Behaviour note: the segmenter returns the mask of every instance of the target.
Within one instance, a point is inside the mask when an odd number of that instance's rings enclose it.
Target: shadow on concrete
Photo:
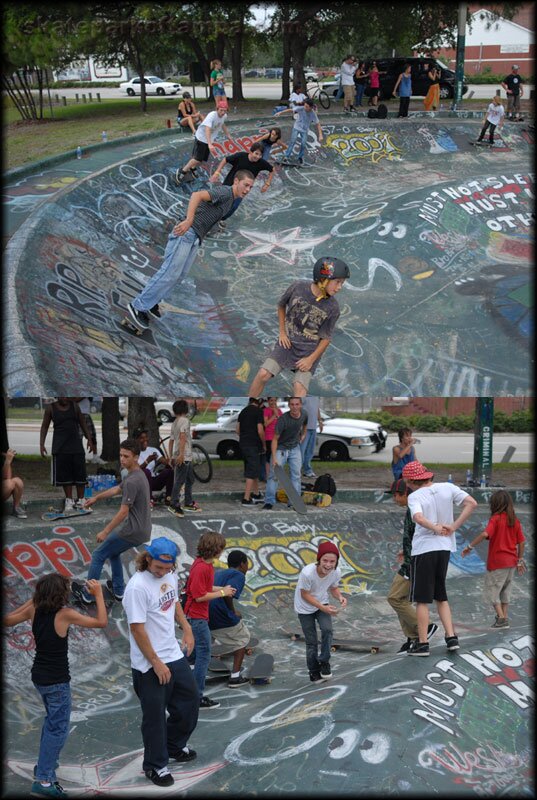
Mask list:
[[[505,125],[494,149],[471,147],[480,123],[462,119],[370,120],[339,117],[323,124],[323,144],[310,132],[306,167],[278,167],[270,190],[262,194],[263,175],[224,231],[206,238],[188,277],[163,301],[164,318],[139,339],[120,326],[127,305],[159,267],[172,223],[184,215],[191,191],[207,185],[201,180],[180,189],[173,183],[174,170],[190,156],[191,138],[177,135],[95,153],[73,174],[56,165],[49,175],[23,179],[8,188],[8,217],[34,209],[14,234],[6,250],[6,388],[9,395],[54,395],[58,393],[188,395],[242,395],[277,336],[276,304],[284,289],[295,279],[309,279],[314,261],[326,252],[346,259],[352,275],[339,296],[342,313],[332,344],[323,357],[310,389],[317,394],[451,396],[529,392],[528,347],[532,329],[532,303],[529,279],[532,179],[529,174],[531,135],[515,123]],[[225,141],[209,164],[209,173],[222,155],[248,148],[267,120],[249,120],[233,126],[234,140]],[[289,375],[273,380],[275,393],[288,391]],[[289,123],[283,120],[284,138],[289,138]]]
[[[220,700],[221,708],[202,713],[190,743],[200,754],[193,764],[173,766],[174,787],[158,790],[159,795],[179,793],[247,795],[252,793],[325,795],[350,794],[530,795],[532,783],[533,638],[530,623],[530,599],[533,595],[533,526],[527,505],[516,508],[527,538],[528,573],[515,579],[508,630],[490,630],[493,614],[482,599],[485,549],[464,560],[459,556],[464,541],[481,530],[488,517],[484,505],[458,535],[458,552],[452,556],[448,576],[448,592],[461,647],[457,653],[447,653],[440,630],[431,641],[431,657],[418,659],[396,653],[404,640],[395,615],[385,599],[395,570],[402,529],[402,513],[387,500],[376,503],[338,503],[326,511],[311,511],[303,518],[286,509],[245,513],[233,502],[208,503],[200,514],[177,520],[164,511],[154,511],[152,536],[169,535],[180,547],[180,577],[185,579],[201,532],[210,529],[224,533],[228,548],[247,551],[251,567],[240,603],[246,623],[260,640],[258,649],[275,655],[274,677],[271,685],[229,690],[224,682],[208,682],[208,693]],[[57,776],[71,795],[140,796],[158,791],[143,777],[139,704],[132,690],[126,620],[121,604],[114,604],[106,630],[71,629],[69,649],[73,695],[72,727]],[[337,635],[374,641],[380,637],[391,641],[379,654],[338,651],[332,657],[333,679],[312,687],[306,670],[304,646],[282,633],[298,627],[293,608],[294,585],[302,565],[314,559],[319,540],[328,537],[340,546],[344,589],[350,597],[348,610],[334,621]],[[79,579],[85,577],[96,533],[113,512],[110,505],[69,526],[40,522],[40,508],[32,508],[29,520],[7,520],[4,550],[4,597],[7,610],[28,599],[37,577],[54,569]],[[27,794],[37,750],[43,714],[41,702],[29,679],[34,646],[28,625],[8,630],[5,639],[5,790]],[[123,557],[126,577],[134,572],[131,552]]]

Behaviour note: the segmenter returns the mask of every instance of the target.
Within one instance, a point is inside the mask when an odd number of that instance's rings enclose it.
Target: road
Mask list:
[[[278,100],[281,95],[281,82],[244,82],[243,87],[243,94],[245,98],[257,98]],[[75,88],[56,90],[52,93],[69,98],[74,98],[77,93],[81,96],[83,92],[87,95],[91,91],[94,98],[98,92],[102,99],[111,99],[126,98],[125,92],[115,88],[98,88],[93,89],[83,88],[79,89]],[[484,85],[470,85],[466,97],[473,91],[473,99],[490,99],[498,87],[494,85]],[[198,100],[205,98],[205,88],[198,85],[195,89],[195,95]],[[169,95],[163,98],[150,95],[151,99],[155,98],[160,102],[174,101],[179,96]],[[524,94],[526,98],[530,97],[530,92],[534,89],[533,85],[524,85]],[[182,83],[182,91],[188,91],[194,95],[194,88]],[[229,99],[231,99],[231,86],[229,90]],[[415,102],[419,102],[420,98],[415,97]],[[446,108],[449,101],[445,101]]]
[[[474,434],[466,433],[432,434],[417,434],[420,443],[416,445],[417,456],[425,463],[473,463]],[[493,461],[499,462],[510,445],[516,448],[512,461],[523,463],[533,463],[532,435],[528,434],[495,434],[493,441]],[[39,423],[8,422],[8,435],[10,446],[22,454],[39,454]],[[390,433],[386,448],[379,453],[369,456],[368,460],[375,462],[389,464],[391,460],[392,447],[397,443],[397,436]],[[162,425],[159,432],[163,438],[169,435],[171,425]],[[100,426],[96,426],[98,451],[100,453],[102,443]],[[49,430],[46,441],[46,447],[50,454],[52,435]],[[126,437],[126,428],[121,427],[121,435]]]

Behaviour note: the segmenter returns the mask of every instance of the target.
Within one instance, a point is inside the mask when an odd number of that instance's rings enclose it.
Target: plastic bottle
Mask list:
[[[86,499],[91,498],[92,494],[92,488],[90,483],[89,479],[85,486],[84,491],[84,498]]]
[[[453,483],[453,481],[452,474],[450,473],[447,478],[447,482],[452,483]]]
[[[82,157],[82,150],[80,146],[78,146],[76,150],[76,157],[77,159],[81,159]]]
[[[486,476],[484,472],[481,477],[480,486],[480,488],[486,488],[487,485]]]
[[[471,485],[472,477],[472,471],[469,469],[467,469],[466,472],[466,484],[467,486]]]
[[[106,131],[103,131],[101,135],[102,139],[102,143],[106,143],[107,141],[107,135]]]

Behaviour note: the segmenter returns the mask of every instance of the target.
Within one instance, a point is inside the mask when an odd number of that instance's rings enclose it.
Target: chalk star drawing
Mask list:
[[[168,788],[156,787],[148,782],[142,771],[143,750],[139,749],[91,764],[70,764],[62,765],[56,770],[59,782],[66,785],[70,794],[78,796],[85,796],[96,793],[100,795],[111,794],[115,797],[124,796],[130,797],[151,796],[157,794],[161,797],[170,794],[177,795],[198,783],[210,775],[226,766],[228,762],[215,762],[203,767],[185,769],[181,766],[174,767],[174,762],[170,761],[169,768],[175,780],[174,784]],[[34,761],[30,762],[10,759],[7,764],[16,774],[33,782]]]
[[[241,235],[250,240],[253,244],[237,254],[238,258],[250,256],[270,254],[276,259],[288,264],[294,264],[298,253],[311,249],[322,242],[330,238],[330,234],[316,237],[311,237],[299,240],[301,227],[297,227],[278,232],[268,233],[257,231],[247,231],[239,229]],[[279,248],[287,252],[288,257],[280,256],[272,252],[275,248]]]

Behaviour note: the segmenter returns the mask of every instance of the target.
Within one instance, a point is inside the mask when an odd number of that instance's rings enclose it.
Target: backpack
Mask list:
[[[378,116],[378,112],[377,108],[370,108],[367,115],[370,119],[379,117]]]
[[[315,482],[313,491],[317,493],[329,494],[332,497],[334,497],[336,493],[336,485],[334,480],[330,474],[326,473],[318,477]]]
[[[385,119],[387,117],[388,111],[387,107],[385,104],[381,103],[378,105],[377,112],[377,117],[381,119]]]

